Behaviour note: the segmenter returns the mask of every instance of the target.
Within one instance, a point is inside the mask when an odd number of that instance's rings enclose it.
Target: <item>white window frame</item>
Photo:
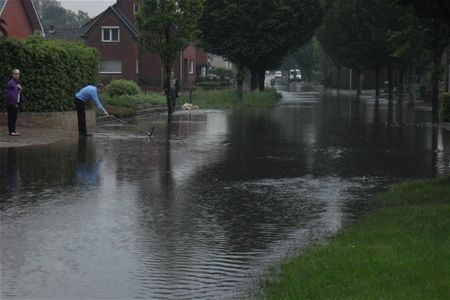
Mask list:
[[[107,43],[119,43],[120,41],[120,27],[118,26],[102,26],[101,28],[102,42]],[[111,29],[117,29],[118,31],[118,40],[112,40],[112,30]],[[104,30],[106,29],[110,29],[110,37],[111,39],[109,40],[105,40],[104,35]]]
[[[134,14],[138,14],[140,11],[140,3],[134,3],[133,6],[133,10]]]
[[[121,70],[119,71],[102,71],[101,68],[101,64],[103,61],[100,62],[100,69],[99,73],[102,74],[122,74],[123,69],[122,71],[122,69],[123,65],[121,60],[103,60],[106,61],[119,61],[120,63],[120,68]]]
[[[189,74],[194,74],[194,60],[189,60]]]

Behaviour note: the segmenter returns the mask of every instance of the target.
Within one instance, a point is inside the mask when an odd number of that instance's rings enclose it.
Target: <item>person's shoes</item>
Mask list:
[[[14,136],[21,135],[14,132],[9,133],[10,136]]]
[[[16,136],[20,136],[22,134],[15,132],[15,133]]]

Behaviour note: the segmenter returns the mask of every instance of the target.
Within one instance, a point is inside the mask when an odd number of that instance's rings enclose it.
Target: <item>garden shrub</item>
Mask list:
[[[119,80],[114,80],[109,84],[107,85],[106,90],[106,94],[111,97],[121,96],[128,95],[137,95],[141,94],[141,91],[138,85],[134,81],[130,81],[121,79]]]
[[[87,84],[94,84],[98,83],[99,55],[97,50],[80,43],[64,41],[46,40],[37,35],[24,39],[18,39],[12,38],[0,39],[0,77],[2,89],[2,94],[7,82],[11,77],[11,69],[18,68],[21,72],[20,79],[24,88],[23,92],[27,99],[26,106],[27,111],[43,112],[58,111],[66,111],[74,109],[73,99],[76,92]]]
[[[108,95],[104,95],[102,98],[102,103],[114,106],[120,106],[133,108],[138,109],[146,108],[150,106],[161,105],[166,105],[166,97],[162,95],[154,94],[149,94],[145,95],[141,94],[139,95],[124,95],[115,97],[111,97]]]
[[[441,120],[445,122],[450,122],[450,95],[449,93],[445,93],[441,96],[440,101],[440,110]]]

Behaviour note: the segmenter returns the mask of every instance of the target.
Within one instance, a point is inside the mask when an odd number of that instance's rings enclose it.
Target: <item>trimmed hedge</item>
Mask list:
[[[137,84],[133,81],[132,81],[121,79],[117,80],[113,80],[110,84],[107,85],[106,90],[106,94],[110,96],[111,97],[127,95],[138,95],[142,93],[142,92]]]
[[[88,47],[81,43],[62,41],[45,40],[41,37],[35,35],[27,39],[21,40],[12,38],[0,39],[0,79],[2,83],[2,94],[7,82],[11,77],[11,69],[18,68],[21,72],[21,81],[24,88],[23,92],[26,98],[26,110],[37,112],[66,111],[74,109],[73,99],[75,94],[79,89],[88,84],[94,84],[98,83],[99,55],[96,49]]]
[[[440,107],[441,120],[445,122],[450,122],[450,94],[448,93],[444,93],[441,97],[441,109]]]

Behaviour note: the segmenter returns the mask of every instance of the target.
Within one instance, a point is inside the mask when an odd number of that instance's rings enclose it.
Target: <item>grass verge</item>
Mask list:
[[[263,282],[263,299],[449,299],[450,295],[450,177],[437,179],[405,183],[394,186],[390,191],[378,195],[374,200],[378,207],[359,222],[344,230],[325,245],[317,246],[283,263],[281,274],[276,280]]]
[[[197,105],[201,108],[223,108],[246,107],[256,107],[273,106],[278,100],[280,96],[275,89],[268,89],[264,91],[246,91],[243,95],[243,100],[241,103],[239,100],[235,89],[223,89],[221,90],[199,90],[192,92],[192,104]],[[181,105],[186,102],[189,102],[189,93],[183,93],[177,103]]]

